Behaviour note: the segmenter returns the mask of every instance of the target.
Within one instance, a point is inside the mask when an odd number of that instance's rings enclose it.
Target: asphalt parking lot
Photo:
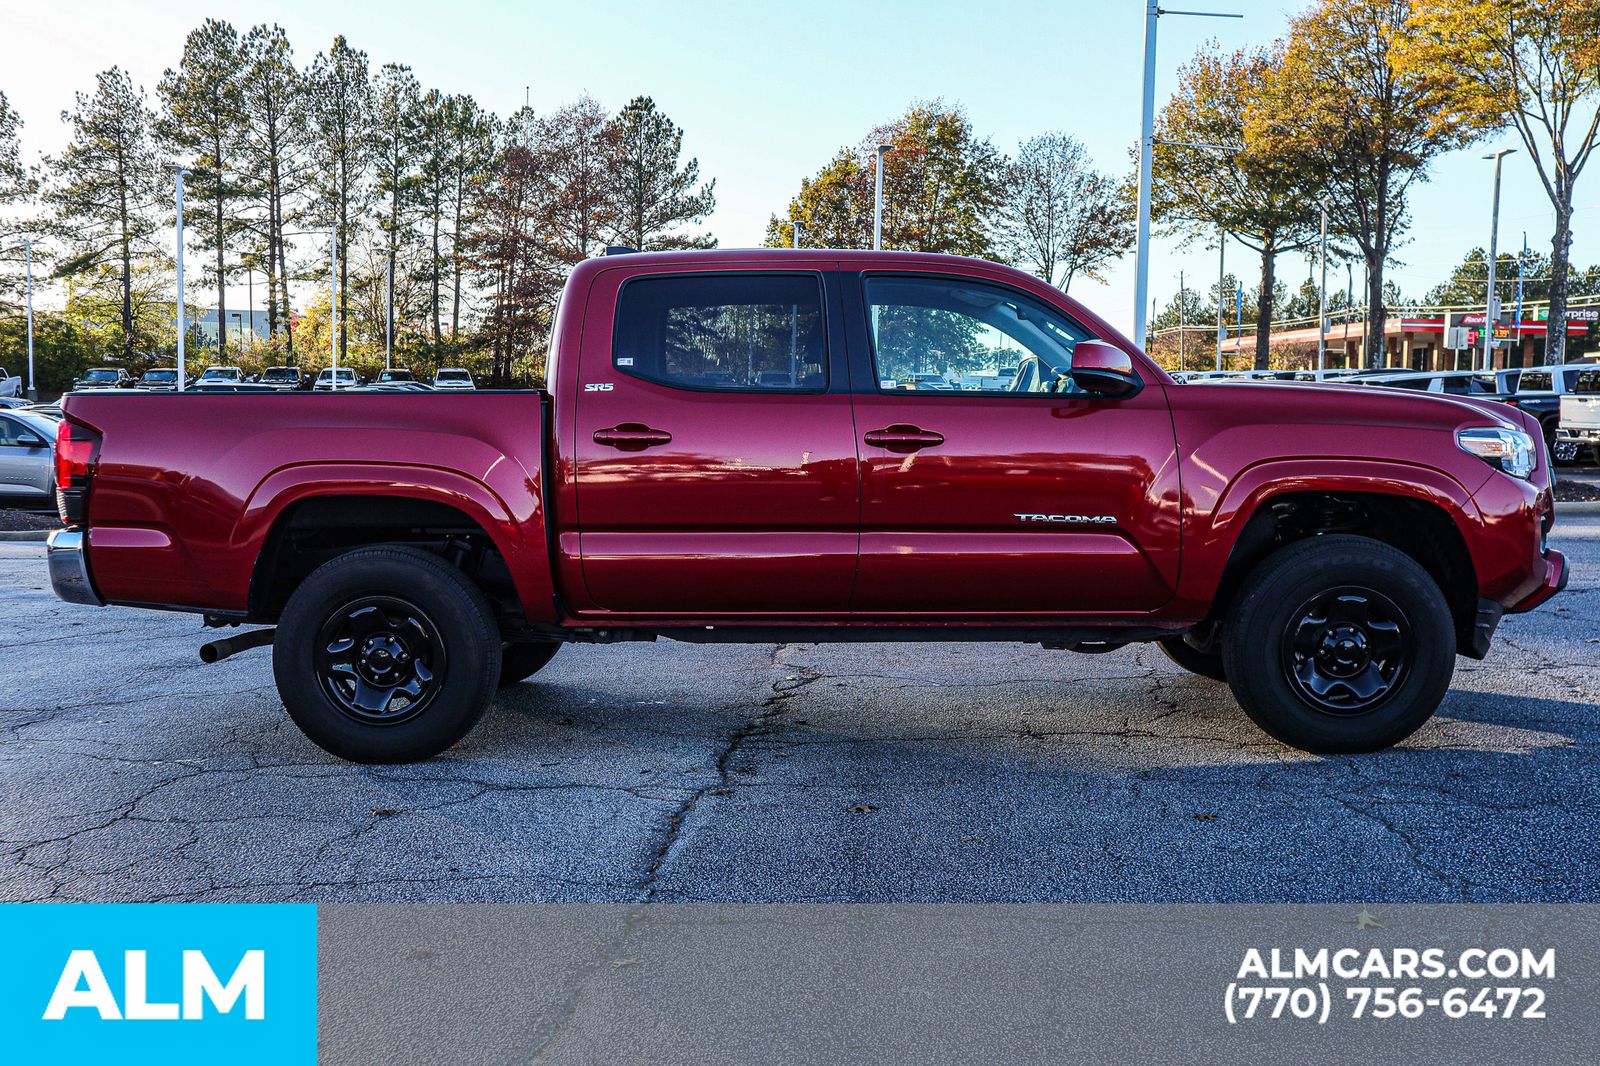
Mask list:
[[[447,757],[411,767],[357,767],[327,757],[298,734],[276,699],[266,649],[203,667],[195,617],[64,605],[49,593],[41,544],[0,544],[0,900],[859,901],[1597,901],[1600,883],[1600,516],[1564,516],[1552,540],[1576,563],[1568,592],[1534,613],[1508,619],[1488,661],[1459,660],[1454,688],[1435,720],[1401,749],[1362,757],[1317,758],[1283,748],[1252,727],[1222,686],[1180,672],[1149,647],[1090,657],[1018,645],[695,646],[673,643],[566,648],[538,678],[508,691],[483,725]]]

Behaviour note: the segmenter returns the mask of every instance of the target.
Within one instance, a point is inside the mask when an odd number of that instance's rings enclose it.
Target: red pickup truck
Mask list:
[[[1365,388],[1287,384],[1180,385],[1086,308],[1035,278],[993,263],[928,254],[766,250],[604,255],[574,269],[554,317],[546,392],[70,395],[57,444],[62,530],[48,548],[53,587],[68,601],[195,611],[210,625],[267,625],[202,648],[208,660],[271,642],[276,683],[290,715],[314,742],[345,759],[385,763],[429,757],[463,738],[503,686],[533,675],[567,642],[1009,641],[1094,652],[1152,640],[1183,668],[1229,684],[1246,713],[1273,737],[1310,751],[1362,751],[1393,744],[1418,729],[1445,697],[1457,653],[1482,658],[1502,613],[1530,610],[1565,586],[1567,564],[1545,541],[1554,518],[1549,462],[1536,421],[1506,405]]]

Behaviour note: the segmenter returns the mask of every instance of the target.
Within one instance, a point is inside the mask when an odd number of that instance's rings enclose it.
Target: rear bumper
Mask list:
[[[105,606],[92,585],[87,565],[85,535],[81,530],[64,529],[52,532],[47,541],[48,568],[53,590],[60,599],[69,602],[97,606]]]

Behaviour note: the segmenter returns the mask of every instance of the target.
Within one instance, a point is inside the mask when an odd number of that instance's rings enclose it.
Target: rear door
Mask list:
[[[1155,609],[1170,599],[1177,580],[1179,520],[1177,455],[1165,389],[1149,384],[1130,398],[1110,400],[1082,393],[1067,376],[1074,344],[1092,334],[1055,306],[1005,285],[967,278],[900,274],[864,276],[851,351],[870,363],[857,362],[856,418],[862,455],[862,533],[855,610],[871,613],[913,613],[933,616],[1139,613]],[[1000,365],[1018,368],[1005,387],[925,391],[901,385],[920,373],[937,372],[955,379],[993,373]]]
[[[597,276],[586,303],[574,445],[580,556],[590,609],[652,615],[837,614],[847,609],[855,572],[859,493],[856,442],[844,359],[831,357],[840,330],[832,262],[795,261],[793,269],[737,271],[727,269],[654,275],[612,269]]]

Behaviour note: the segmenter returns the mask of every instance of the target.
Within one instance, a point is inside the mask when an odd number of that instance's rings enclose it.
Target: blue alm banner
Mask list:
[[[0,1031],[6,1035],[5,1060],[22,1063],[84,1062],[165,1063],[205,1062],[299,1064],[317,1061],[317,923],[315,906],[274,904],[0,904],[0,943],[6,944],[6,965],[0,968]]]

